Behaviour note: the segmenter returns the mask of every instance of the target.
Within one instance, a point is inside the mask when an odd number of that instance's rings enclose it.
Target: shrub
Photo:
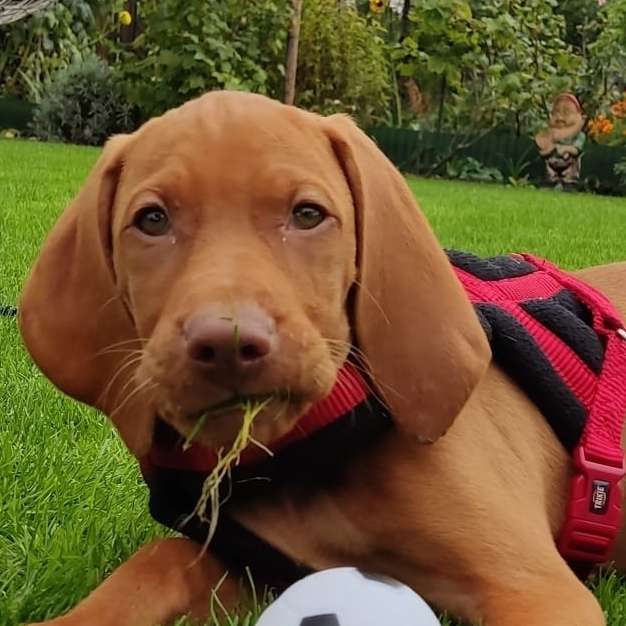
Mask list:
[[[280,97],[283,82],[285,45],[291,14],[287,0],[244,0],[189,2],[185,0],[144,0],[141,5],[142,34],[129,46],[120,50],[121,69],[128,98],[140,110],[142,118],[147,118],[161,113],[205,92],[216,89],[235,89],[257,92]]]
[[[0,27],[0,92],[9,95],[36,103],[40,100],[43,87],[57,71],[68,67],[71,63],[81,59],[88,48],[95,25],[93,13],[88,0],[62,0],[22,20]]]
[[[388,120],[388,109],[391,93],[391,76],[387,45],[383,39],[384,29],[378,21],[369,21],[346,3],[329,0],[305,0],[303,10],[296,95],[298,104],[312,110],[324,113],[344,112],[352,114],[365,125]]]
[[[35,111],[32,127],[34,133],[39,139],[91,145],[101,145],[111,134],[128,131],[132,125],[131,108],[124,100],[120,87],[111,68],[96,56],[90,56],[84,61],[73,64],[68,68],[59,72],[45,90],[41,101]]]
[[[446,172],[447,177],[456,179],[483,182],[503,182],[504,178],[502,173],[498,168],[486,166],[476,159],[472,157],[463,157],[447,163]]]

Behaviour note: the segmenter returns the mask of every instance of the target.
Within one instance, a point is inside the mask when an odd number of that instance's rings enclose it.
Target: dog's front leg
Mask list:
[[[228,608],[235,606],[239,600],[240,585],[238,580],[228,577],[224,578],[225,570],[209,552],[202,554],[202,547],[186,539],[171,538],[156,541],[143,547],[115,571],[84,600],[66,615],[40,624],[47,626],[165,626],[178,617],[187,614],[199,620],[205,620],[208,616],[214,590],[222,605]]]
[[[522,577],[513,585],[505,579],[491,586],[484,596],[483,613],[485,617],[484,623],[491,626],[605,626],[606,622],[602,609],[590,590],[585,587],[563,563],[551,571],[546,569],[543,573],[526,580]]]

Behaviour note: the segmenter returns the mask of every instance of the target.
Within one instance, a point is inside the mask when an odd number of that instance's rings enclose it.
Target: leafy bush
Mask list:
[[[626,0],[611,0],[603,4],[596,17],[597,27],[597,34],[586,47],[587,57],[586,70],[581,79],[581,94],[584,98],[585,107],[588,113],[600,112],[612,101],[620,97],[626,88]]]
[[[413,78],[420,90],[425,107],[428,125],[460,131],[466,128],[486,128],[500,126],[515,129],[517,134],[525,134],[544,122],[549,103],[554,94],[570,86],[581,61],[563,39],[566,25],[564,18],[556,13],[557,0],[422,0],[414,4],[409,16],[408,33],[394,48],[395,69],[401,77]]]
[[[227,2],[212,0],[191,3],[186,0],[145,0],[141,5],[141,21],[143,32],[132,44],[120,53],[121,67],[129,100],[139,108],[144,118],[159,114],[192,98],[213,89],[239,89],[281,96],[284,52],[291,15],[288,0],[231,0]]]
[[[81,59],[90,46],[90,35],[94,26],[94,16],[87,0],[61,0],[61,1],[21,21],[0,27],[0,92],[36,103],[41,99],[43,87],[56,72]]]
[[[40,139],[92,145],[100,145],[112,134],[126,131],[132,126],[131,107],[125,102],[119,85],[112,70],[101,59],[91,55],[85,61],[72,64],[68,69],[60,71],[45,89],[43,96],[35,112],[32,127],[34,134]]]
[[[369,21],[345,3],[334,0],[305,0],[303,10],[296,95],[298,105],[323,113],[348,112],[365,124],[387,120],[391,89],[391,76],[387,53],[387,46],[383,38],[384,30],[378,21]]]
[[[502,173],[498,168],[485,166],[479,161],[472,157],[463,157],[447,163],[446,168],[447,177],[457,179],[484,182],[503,182],[504,178]]]

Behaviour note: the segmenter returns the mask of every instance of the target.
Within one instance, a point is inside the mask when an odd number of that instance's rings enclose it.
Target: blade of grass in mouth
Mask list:
[[[208,409],[201,414],[196,421],[193,428],[187,437],[186,437],[182,447],[184,451],[188,450],[199,433],[206,423],[208,418],[219,414],[238,409],[244,410],[244,401],[239,398],[231,398]]]
[[[184,521],[183,525],[187,523],[192,517],[197,516],[201,521],[209,524],[204,548],[208,547],[217,527],[220,504],[219,488],[222,481],[229,473],[232,466],[238,462],[241,454],[252,440],[251,432],[254,420],[271,401],[273,397],[269,397],[264,400],[239,400],[237,405],[243,412],[243,417],[241,427],[230,449],[225,454],[223,448],[217,452],[218,459],[216,465],[204,481],[202,492],[194,509]],[[207,518],[207,509],[210,505],[209,515]]]

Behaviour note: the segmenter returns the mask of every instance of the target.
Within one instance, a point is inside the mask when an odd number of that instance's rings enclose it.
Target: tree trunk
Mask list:
[[[409,16],[411,8],[411,0],[404,0],[401,16],[400,41],[404,39],[407,35],[409,30]]]
[[[139,25],[138,20],[139,16],[138,5],[138,0],[127,0],[124,4],[124,9],[131,14],[132,21],[129,26],[120,26],[119,33],[119,39],[121,43],[128,44],[132,43],[139,33]]]
[[[293,13],[291,26],[288,34],[286,67],[284,91],[284,102],[289,105],[293,105],[295,101],[296,82],[298,59],[299,37],[300,33],[301,19],[303,0],[291,0]]]

